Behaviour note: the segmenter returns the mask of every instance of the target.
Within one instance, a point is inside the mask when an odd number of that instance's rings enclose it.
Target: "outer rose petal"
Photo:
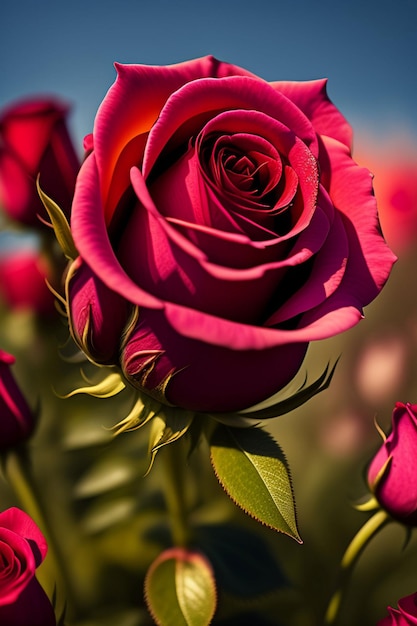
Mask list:
[[[333,138],[344,144],[347,148],[351,149],[352,145],[352,130],[346,119],[334,105],[328,97],[327,92],[327,79],[316,80],[303,82],[281,81],[271,82],[271,84],[276,90],[285,95],[295,104],[301,109],[312,123],[315,130],[319,135],[325,135]]]
[[[29,583],[20,594],[16,601],[10,604],[0,606],[0,623],[6,626],[56,626],[56,619],[52,605],[43,589],[34,576]]]
[[[84,265],[79,256],[70,267],[67,280],[68,300],[70,304],[70,325],[76,341],[84,351],[99,363],[111,363],[117,359],[121,337],[130,315],[131,305],[116,293],[108,289],[86,265]]]
[[[167,377],[172,374],[165,391],[167,401],[183,408],[202,411],[231,411],[246,408],[263,400],[279,390],[292,379],[298,370],[307,349],[307,344],[288,344],[264,351],[248,350],[240,352],[237,359],[233,348],[215,346],[203,341],[195,341],[179,336],[166,321],[162,312],[140,309],[138,323],[123,349],[121,360],[123,372],[132,383],[150,394],[153,390],[161,396],[161,390]]]
[[[116,161],[124,147],[135,137],[149,132],[169,96],[187,82],[203,77],[222,77],[230,75],[252,75],[245,70],[230,64],[221,62],[211,56],[168,66],[126,65],[116,63],[117,78],[98,111],[94,128],[94,148],[101,177],[102,198],[106,198]],[[142,107],[138,111],[138,103],[142,103]]]
[[[47,553],[47,543],[41,531],[32,518],[23,511],[15,507],[12,507],[0,513],[0,528],[6,528],[10,530],[24,538],[29,542],[35,558],[36,568],[40,565]]]

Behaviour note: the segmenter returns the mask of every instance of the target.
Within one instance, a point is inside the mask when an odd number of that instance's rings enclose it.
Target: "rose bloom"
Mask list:
[[[5,450],[27,439],[33,432],[35,425],[35,421],[34,416],[21,391],[11,371],[11,367],[15,360],[13,356],[5,352],[0,349],[0,451]]]
[[[47,596],[35,577],[35,571],[44,559],[47,552],[47,543],[40,530],[35,523],[28,515],[18,508],[10,508],[0,513],[0,623],[6,626],[51,626],[56,624],[53,608]]]
[[[46,283],[46,279],[52,283],[52,270],[46,258],[42,256],[37,250],[26,246],[0,253],[0,299],[12,310],[31,310],[42,316],[51,317],[56,311],[53,296]]]
[[[28,225],[38,227],[42,224],[37,215],[48,218],[36,189],[36,179],[39,173],[41,188],[68,214],[70,209],[76,176],[79,168],[79,160],[75,152],[69,133],[66,120],[69,110],[67,105],[53,98],[39,98],[14,102],[0,113],[0,206],[11,219]]]
[[[120,366],[129,383],[169,404],[200,411],[229,411],[245,408],[269,397],[290,381],[301,366],[309,341],[326,338],[355,325],[363,316],[362,308],[378,295],[388,276],[395,258],[380,234],[371,175],[351,159],[351,128],[326,95],[326,81],[269,83],[239,67],[207,57],[170,66],[116,65],[117,78],[98,110],[92,135],[86,142],[88,153],[77,179],[70,226],[79,255],[69,271],[67,284],[70,324],[75,340],[93,361]]]
[[[398,605],[398,610],[388,607],[388,611],[389,615],[379,622],[377,626],[406,626],[417,625],[417,593],[414,593],[399,600]]]
[[[367,476],[369,485],[380,505],[394,518],[405,524],[413,526],[417,525],[417,458],[416,454],[417,444],[417,405],[405,404],[397,402],[392,417],[392,430],[373,459],[369,467]]]

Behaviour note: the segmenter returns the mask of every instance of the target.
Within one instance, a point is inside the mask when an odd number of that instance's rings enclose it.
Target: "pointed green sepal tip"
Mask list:
[[[150,567],[145,578],[145,599],[149,610],[155,622],[159,626],[208,626],[212,621],[216,610],[217,600],[216,584],[212,568],[208,560],[200,551],[183,548],[171,548],[160,554]]]
[[[163,447],[173,443],[182,437],[188,430],[193,420],[194,416],[194,412],[168,407],[161,407],[160,412],[156,415],[152,421],[151,433],[150,433],[148,450],[149,456],[149,465],[146,476],[152,468],[157,452]]]
[[[41,200],[50,218],[52,226],[54,230],[56,238],[65,256],[70,260],[74,260],[78,255],[72,236],[71,230],[69,224],[65,215],[59,206],[46,194],[41,189],[38,175],[36,182],[37,190]]]
[[[209,439],[211,462],[218,480],[231,499],[250,516],[273,529],[288,535],[298,542],[302,543],[297,527],[295,505],[289,468],[282,450],[269,433],[258,427],[246,428],[231,428],[220,423],[210,435]]]
[[[58,396],[65,399],[66,399],[78,394],[85,394],[99,398],[108,398],[116,395],[125,389],[125,384],[119,374],[116,372],[108,375],[98,383],[85,386],[76,389],[63,396]]]

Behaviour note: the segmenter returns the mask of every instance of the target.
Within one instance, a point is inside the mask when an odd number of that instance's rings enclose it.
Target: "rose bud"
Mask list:
[[[53,294],[47,286],[46,279],[51,284],[53,272],[46,258],[39,253],[39,251],[28,246],[24,246],[17,248],[7,249],[0,254],[0,299],[12,310],[30,310],[42,316],[50,317],[56,313]]]
[[[300,368],[310,341],[326,338],[352,327],[363,318],[363,308],[377,296],[388,277],[395,258],[381,236],[370,172],[351,159],[351,128],[326,94],[326,80],[299,82],[268,82],[239,67],[207,57],[165,67],[116,64],[117,78],[98,110],[86,157],[79,171],[72,208],[71,229],[78,255],[102,284],[139,310],[138,323],[120,338],[121,360],[113,359],[135,386],[169,404],[196,411],[237,411],[265,400],[289,382]],[[73,311],[77,286],[69,290],[69,308]],[[103,311],[103,323],[112,326],[110,307]],[[107,360],[109,351],[100,355],[96,345],[96,361]]]
[[[417,623],[417,593],[414,593],[399,600],[398,605],[398,609],[394,609],[388,606],[388,616],[378,622],[377,626],[410,626]]]
[[[33,432],[35,425],[35,418],[21,391],[16,382],[11,370],[11,365],[16,361],[12,355],[0,350],[0,451],[5,450],[27,439]]]
[[[55,626],[56,622],[53,608],[43,589],[35,577],[35,571],[45,558],[47,551],[47,543],[40,530],[35,523],[28,515],[18,508],[10,508],[0,513],[0,623],[9,626]]]
[[[40,227],[39,215],[46,219],[47,215],[36,189],[36,179],[39,173],[41,189],[54,200],[68,216],[69,215],[77,172],[80,164],[70,137],[66,121],[69,110],[68,106],[50,97],[19,101],[4,109],[0,116],[0,205],[10,218],[30,226]]]
[[[130,318],[131,306],[128,302],[116,293],[107,288],[79,258],[70,267],[67,280],[67,284],[69,308],[68,313],[71,332],[75,341],[88,357],[94,361],[101,364],[112,363],[117,357],[123,332]]]
[[[405,404],[397,402],[392,417],[392,430],[373,459],[369,467],[367,477],[369,485],[380,505],[384,509],[393,517],[404,524],[413,526],[417,524],[417,405]]]

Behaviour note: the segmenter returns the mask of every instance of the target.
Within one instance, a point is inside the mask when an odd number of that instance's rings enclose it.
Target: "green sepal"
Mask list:
[[[152,419],[151,430],[149,441],[149,466],[146,474],[149,473],[152,467],[157,453],[161,448],[178,440],[186,433],[192,422],[194,417],[194,412],[168,407],[163,407],[157,415]]]
[[[143,394],[139,394],[132,408],[127,416],[113,427],[114,432],[113,435],[115,437],[124,432],[132,431],[141,428],[160,412],[161,408],[161,404],[150,397]]]
[[[362,502],[359,502],[353,506],[357,511],[366,512],[372,511],[380,507],[380,506],[377,500],[373,495],[369,495],[369,496],[366,500]]]
[[[216,610],[217,598],[215,578],[210,564],[205,556],[198,551],[181,548],[172,548],[162,553],[150,566],[145,579],[145,597],[148,608],[157,626],[207,626],[211,623]]]
[[[271,435],[258,427],[248,428],[231,428],[219,423],[209,438],[211,461],[217,478],[231,499],[250,516],[271,528],[286,534],[302,544],[297,528],[294,496],[288,466],[282,451]]]
[[[335,371],[337,361],[332,367],[328,364],[322,374],[310,384],[306,385],[307,379],[305,379],[296,392],[290,395],[282,400],[274,401],[276,395],[263,402],[261,408],[251,408],[235,413],[215,413],[211,416],[221,421],[223,421],[232,425],[233,421],[238,422],[243,419],[256,421],[266,419],[274,418],[287,413],[301,406],[317,394],[328,388]],[[279,396],[285,395],[286,391],[285,389],[279,392]]]
[[[126,386],[121,377],[116,371],[108,375],[98,383],[83,387],[78,388],[61,397],[66,399],[78,394],[85,394],[100,398],[109,398],[121,392]]]
[[[70,260],[73,260],[79,256],[73,240],[70,227],[65,215],[59,206],[48,196],[41,189],[38,175],[36,182],[37,190],[41,200],[50,218],[55,234],[57,240],[65,256]]]

